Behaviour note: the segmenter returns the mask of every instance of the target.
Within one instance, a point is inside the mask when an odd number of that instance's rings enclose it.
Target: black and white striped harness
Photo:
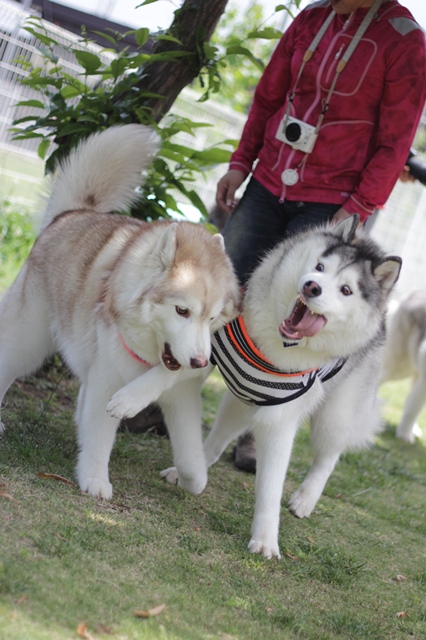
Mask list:
[[[327,381],[339,372],[345,363],[345,359],[336,359],[322,367],[300,372],[286,372],[277,368],[262,355],[248,335],[242,317],[238,317],[213,335],[211,363],[217,365],[229,389],[244,403],[262,406],[269,406],[289,402],[301,396],[311,388],[317,377],[322,382]]]

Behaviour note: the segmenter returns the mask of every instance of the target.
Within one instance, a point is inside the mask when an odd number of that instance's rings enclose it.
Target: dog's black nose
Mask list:
[[[304,284],[303,289],[303,293],[306,297],[310,298],[311,297],[317,297],[321,295],[322,291],[320,286],[317,282],[313,281],[308,281]]]
[[[190,359],[190,365],[192,369],[202,368],[206,367],[208,365],[208,361],[207,358],[203,357],[195,357]]]

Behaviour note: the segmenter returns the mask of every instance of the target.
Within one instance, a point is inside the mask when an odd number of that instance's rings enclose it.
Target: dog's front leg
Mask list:
[[[78,426],[78,440],[80,449],[76,471],[80,489],[94,496],[108,499],[112,498],[112,486],[109,480],[108,465],[119,421],[105,413],[105,406],[111,391],[103,385],[100,370],[96,366],[96,370],[92,371],[87,382],[80,388],[75,419]]]
[[[252,536],[248,546],[250,552],[263,554],[267,558],[276,557],[280,558],[278,540],[279,524],[282,492],[295,434],[297,430],[297,423],[274,421],[267,422],[262,419],[263,425],[251,430],[255,433],[257,452],[256,477],[256,496],[254,516],[252,527]],[[265,413],[269,409],[262,409]]]
[[[120,419],[131,418],[144,409],[153,402],[157,401],[161,394],[169,389],[181,379],[182,375],[182,370],[176,371],[171,371],[165,368],[162,364],[158,364],[145,372],[116,392],[108,403],[106,409],[111,416]]]
[[[173,456],[175,467],[168,468],[161,472],[161,476],[170,483],[177,484],[187,491],[193,494],[198,494],[202,492],[207,482],[207,466],[203,449],[201,423],[201,391],[202,379],[199,377],[179,383],[161,397],[159,403],[162,409],[170,437],[173,451]]]

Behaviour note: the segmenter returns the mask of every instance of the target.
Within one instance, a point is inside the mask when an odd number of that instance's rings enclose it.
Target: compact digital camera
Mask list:
[[[299,150],[305,153],[311,153],[315,144],[318,135],[315,131],[315,127],[295,118],[289,116],[286,118],[284,117],[279,126],[276,135],[277,139],[289,145],[294,149]]]

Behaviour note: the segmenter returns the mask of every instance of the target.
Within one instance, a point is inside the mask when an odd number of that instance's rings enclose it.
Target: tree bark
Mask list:
[[[150,98],[143,102],[143,106],[150,109],[152,118],[157,122],[167,113],[183,88],[192,82],[198,75],[204,64],[203,45],[209,41],[226,7],[228,0],[185,0],[180,8],[175,13],[175,18],[167,33],[179,39],[181,44],[159,39],[152,52],[156,54],[172,51],[182,51],[190,53],[188,57],[177,58],[174,60],[156,61],[150,63],[141,70],[141,79],[137,86],[140,90],[160,94],[164,98]]]

